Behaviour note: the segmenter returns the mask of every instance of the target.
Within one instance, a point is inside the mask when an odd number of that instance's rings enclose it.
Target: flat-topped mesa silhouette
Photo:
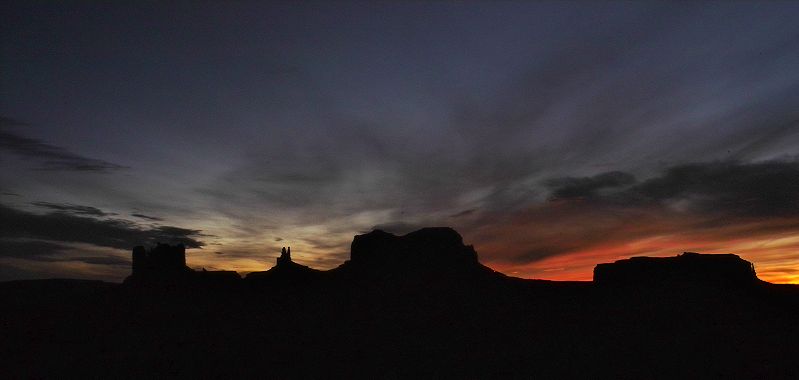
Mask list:
[[[130,278],[131,280],[144,279],[159,279],[185,277],[193,272],[186,264],[185,247],[182,243],[174,246],[167,244],[159,244],[147,250],[144,246],[138,246],[133,248],[132,257],[132,272]]]
[[[133,273],[122,289],[115,284],[69,280],[19,281],[0,283],[0,304],[10,311],[0,314],[3,329],[0,344],[7,362],[23,364],[3,367],[6,378],[113,378],[123,376],[149,378],[175,377],[186,378],[230,377],[232,368],[236,377],[315,378],[365,377],[370,378],[665,378],[798,379],[799,331],[794,327],[799,310],[799,285],[774,285],[757,281],[752,265],[734,255],[706,255],[689,253],[667,258],[634,258],[596,266],[595,283],[520,279],[501,275],[480,264],[475,250],[450,228],[426,228],[400,237],[378,230],[354,237],[350,260],[335,269],[321,272],[293,262],[290,248],[282,249],[271,269],[241,278],[233,272],[196,272],[186,267],[185,247],[162,245],[150,249],[134,248]]]
[[[170,282],[209,281],[218,282],[239,280],[239,275],[234,271],[208,271],[204,269],[199,272],[193,270],[186,265],[186,249],[183,244],[173,245],[159,243],[154,247],[147,249],[143,246],[134,247],[132,253],[132,274],[123,282],[131,284],[141,284]]]
[[[472,245],[464,245],[462,236],[448,227],[430,227],[399,236],[378,229],[353,237],[350,259],[335,269],[322,271],[292,261],[290,247],[283,247],[274,267],[265,271],[249,273],[245,278],[249,284],[284,283],[295,285],[326,283],[333,284],[353,283],[356,287],[371,284],[383,286],[397,284],[405,288],[417,286],[428,287],[437,284],[488,284],[495,280],[510,280],[527,283],[533,281],[508,277],[481,264]],[[594,270],[594,283],[598,285],[615,285],[633,288],[659,286],[682,288],[698,285],[737,286],[759,283],[752,264],[733,254],[703,254],[687,252],[675,257],[636,257],[596,266]],[[232,283],[241,279],[234,271],[195,271],[186,266],[185,246],[159,244],[148,250],[140,246],[133,249],[132,274],[124,282],[133,284],[164,283],[203,283],[212,285],[222,282]]]
[[[132,260],[132,275],[145,275],[153,273],[175,273],[184,272],[189,269],[186,265],[185,246],[181,244],[173,246],[159,243],[158,245],[148,250],[142,246],[138,246],[133,249]]]
[[[377,230],[354,239],[350,262],[327,272],[297,272],[288,248],[276,259],[277,265],[260,275],[228,282],[194,280],[209,272],[186,271],[180,247],[136,248],[135,279],[155,271],[191,281],[147,281],[120,290],[116,284],[68,280],[37,280],[0,283],[0,302],[9,312],[0,313],[1,343],[6,362],[23,364],[3,367],[5,378],[231,377],[313,378],[345,378],[356,374],[369,378],[666,378],[796,379],[799,332],[795,327],[799,308],[799,285],[715,286],[681,287],[697,278],[730,278],[737,284],[756,280],[750,264],[733,255],[704,255],[688,253],[672,258],[634,258],[596,267],[596,284],[518,279],[483,273],[475,252],[451,229],[425,229],[400,237]],[[649,281],[666,287],[646,286]]]
[[[472,277],[486,274],[499,275],[491,269],[480,264],[473,246],[464,244],[461,235],[449,227],[432,227],[418,230],[402,236],[397,236],[381,230],[374,230],[370,233],[355,236],[351,246],[351,259],[337,269],[357,276],[398,280],[413,280],[421,277],[430,278]]]
[[[594,283],[599,285],[638,286],[662,286],[679,287],[701,285],[734,286],[746,286],[760,282],[756,275],[753,264],[733,254],[703,254],[691,252],[686,252],[680,255],[672,257],[634,257],[610,263],[596,265],[594,272]]]

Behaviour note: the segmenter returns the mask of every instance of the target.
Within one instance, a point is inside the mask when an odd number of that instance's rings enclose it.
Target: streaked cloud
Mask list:
[[[159,221],[163,221],[163,219],[158,217],[152,216],[147,215],[139,213],[133,213],[130,215],[138,218],[143,219],[150,221],[154,221],[158,222]]]
[[[83,215],[97,217],[113,216],[116,213],[107,213],[95,207],[70,204],[63,204],[37,201],[39,202],[31,202],[32,205],[58,212],[77,215]]]
[[[510,271],[528,270],[526,275],[566,279],[589,279],[594,264],[635,255],[671,255],[688,250],[740,253],[766,269],[763,275],[781,270],[789,270],[796,266],[796,258],[788,260],[768,256],[768,242],[794,236],[799,226],[799,208],[796,203],[799,192],[799,161],[769,161],[750,163],[727,161],[684,164],[665,168],[653,177],[639,181],[631,181],[631,177],[617,174],[546,181],[551,187],[552,199],[509,215],[489,215],[495,222],[488,226],[477,224],[468,229],[486,260]],[[616,180],[607,181],[598,179],[624,177],[623,186]],[[799,252],[799,241],[794,241],[789,246]],[[610,182],[613,186],[596,186]],[[604,193],[593,191],[604,187]]]
[[[197,249],[188,259],[193,266],[248,271],[270,266],[281,245],[291,245],[299,262],[325,269],[345,261],[352,235],[375,227],[402,233],[421,226],[446,225],[456,227],[490,265],[536,278],[585,278],[594,263],[635,254],[671,254],[690,249],[746,252],[759,268],[788,276],[799,261],[788,252],[797,212],[796,163],[799,156],[799,27],[795,3],[499,3],[382,3],[369,8],[354,4],[277,5],[270,3],[229,3],[223,11],[197,3],[168,8],[115,3],[116,13],[94,4],[33,4],[10,8],[0,38],[8,52],[0,63],[0,113],[31,122],[0,119],[0,180],[9,206],[0,210],[12,233],[7,238],[31,242],[29,248],[80,259],[72,244],[117,251],[155,239],[214,244],[216,253]],[[47,266],[107,276],[120,271],[80,261],[40,263],[36,273],[48,272]],[[42,214],[27,210],[31,200]],[[85,30],[102,30],[103,39]]]
[[[103,172],[127,169],[127,167],[102,160],[87,157],[71,152],[66,149],[45,142],[37,139],[26,137],[10,130],[10,127],[16,127],[25,126],[25,123],[8,118],[0,116],[0,151],[33,160],[40,164],[34,169],[41,170],[59,170],[93,172]]]
[[[176,244],[181,243],[190,248],[200,248],[205,244],[198,239],[203,236],[201,231],[171,226],[160,226],[144,227],[132,221],[108,218],[100,219],[79,214],[73,214],[62,212],[53,212],[45,214],[37,214],[6,206],[0,204],[0,239],[35,239],[56,242],[62,242],[85,243],[97,246],[128,250],[137,245],[145,245],[160,242]]]

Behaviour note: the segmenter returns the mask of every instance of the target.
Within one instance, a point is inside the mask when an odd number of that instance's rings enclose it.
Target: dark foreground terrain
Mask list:
[[[240,378],[552,378],[669,379],[694,378],[799,379],[799,286],[767,284],[756,279],[748,263],[732,255],[685,255],[668,259],[635,259],[597,267],[597,282],[571,283],[525,280],[506,277],[479,264],[472,248],[463,245],[458,234],[449,229],[425,229],[402,237],[376,232],[355,237],[351,260],[333,271],[317,271],[294,263],[286,253],[275,268],[240,279],[230,274],[169,269],[141,262],[160,256],[158,250],[140,253],[138,270],[123,284],[70,280],[0,282],[0,350],[3,378]]]

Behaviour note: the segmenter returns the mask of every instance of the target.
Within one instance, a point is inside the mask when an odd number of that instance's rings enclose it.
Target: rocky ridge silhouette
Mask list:
[[[185,250],[176,245],[134,249],[133,272],[124,284],[66,280],[0,282],[0,352],[5,360],[4,378],[312,378],[570,378],[612,379],[627,378],[672,379],[678,378],[799,379],[796,317],[799,313],[799,286],[771,284],[757,280],[752,265],[734,255],[708,255],[689,253],[669,258],[634,258],[596,266],[596,282],[566,282],[520,279],[502,275],[480,264],[475,251],[452,229],[430,228],[399,236],[376,230],[354,238],[349,261],[332,270],[320,271],[293,262],[290,247],[282,251],[273,268],[241,278],[234,272],[194,271],[185,267]]]
[[[473,246],[464,244],[462,236],[449,227],[428,227],[400,236],[379,230],[355,236],[351,245],[351,258],[338,267],[327,271],[318,270],[294,262],[291,257],[291,248],[283,247],[275,266],[265,271],[248,273],[243,282],[261,283],[273,281],[314,282],[321,280],[369,281],[377,285],[398,284],[432,284],[456,281],[495,281],[512,279],[480,263]],[[610,263],[597,264],[594,271],[594,283],[599,285],[683,287],[688,286],[747,286],[759,282],[753,264],[733,254],[706,254],[687,252],[674,257],[634,257]],[[148,250],[143,247],[133,248],[132,273],[125,283],[138,284],[150,282],[211,280],[230,281],[239,275],[229,271],[193,271],[186,266],[185,247],[160,244]]]
[[[692,252],[686,252],[675,257],[635,257],[617,261],[613,263],[599,264],[594,269],[594,283],[600,285],[635,286],[679,286],[689,284],[698,284],[722,286],[743,286],[755,284],[758,280],[753,264],[733,254],[703,254]]]

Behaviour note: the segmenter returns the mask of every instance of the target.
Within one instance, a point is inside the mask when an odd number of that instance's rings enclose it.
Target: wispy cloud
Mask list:
[[[158,217],[152,216],[147,215],[139,213],[132,213],[131,216],[151,221],[163,221],[163,219]]]
[[[108,213],[94,207],[88,206],[77,205],[66,203],[55,203],[38,201],[36,202],[31,202],[32,205],[39,207],[48,209],[56,212],[60,212],[69,214],[99,217],[112,216],[117,214],[113,213]]]
[[[237,27],[219,29],[213,42],[180,36],[164,41],[158,27],[130,29],[129,12],[119,12],[120,22],[101,25],[110,32],[156,43],[144,46],[160,65],[131,65],[114,50],[62,22],[46,34],[11,33],[8,40],[19,46],[58,46],[66,40],[86,43],[52,50],[58,59],[8,61],[9,94],[20,94],[20,99],[9,102],[8,115],[30,115],[35,107],[50,110],[36,117],[47,121],[34,139],[19,121],[0,119],[0,155],[25,158],[34,168],[67,173],[32,171],[6,165],[3,181],[15,184],[7,189],[35,199],[68,199],[72,204],[38,205],[50,215],[23,213],[20,221],[47,225],[46,232],[35,226],[13,236],[38,236],[119,246],[165,234],[202,241],[198,232],[154,226],[163,220],[185,220],[223,238],[225,260],[206,260],[215,267],[253,268],[280,235],[315,265],[336,266],[344,259],[352,235],[372,227],[401,231],[428,225],[452,225],[478,247],[482,258],[496,265],[525,266],[557,260],[560,269],[578,257],[587,261],[625,254],[657,253],[683,245],[712,247],[743,235],[766,239],[789,231],[796,214],[795,163],[783,157],[796,155],[799,144],[799,29],[795,20],[797,4],[635,3],[572,4],[531,2],[498,6],[394,5],[350,9],[333,18],[300,7],[286,13],[288,23],[236,23],[236,6],[223,16],[195,5],[192,10]],[[44,137],[55,128],[68,128],[81,138],[101,141],[96,150],[76,152]],[[102,159],[108,151],[137,166],[120,182],[113,176],[76,176],[74,171],[119,172],[122,166]],[[136,210],[128,222],[78,205],[111,204]],[[170,53],[174,45],[213,56],[189,61]],[[77,57],[97,70],[54,70]],[[196,17],[174,21],[187,30],[203,27]],[[51,27],[43,17],[11,28]],[[68,6],[57,17],[80,17],[83,8]],[[72,87],[53,83],[77,83],[93,76],[76,97]],[[228,49],[230,40],[241,41],[234,54],[215,54]],[[77,226],[111,238],[83,236]],[[63,237],[54,226],[63,221],[69,228]],[[701,233],[717,245],[697,245]]]
[[[205,244],[198,239],[204,235],[198,230],[169,226],[145,227],[127,220],[106,218],[102,219],[62,212],[55,212],[44,214],[36,214],[12,208],[4,205],[0,205],[0,239],[35,239],[56,242],[64,242],[85,243],[97,246],[128,250],[137,245],[148,244],[153,244],[157,242],[172,243],[181,243],[190,248],[200,248]]]
[[[53,145],[40,140],[23,136],[8,129],[12,127],[25,126],[24,123],[5,117],[0,117],[0,151],[35,160],[41,164],[34,169],[41,170],[58,170],[73,171],[106,172],[127,169],[125,166],[97,159],[87,157],[71,152],[64,148]]]
[[[599,190],[617,188],[622,186],[629,185],[635,182],[635,178],[632,174],[616,171],[612,172],[608,172],[589,177],[568,177],[551,179],[545,183],[553,190],[551,196],[555,198],[573,198],[590,197],[595,196]]]
[[[581,178],[558,179],[545,181],[550,187],[551,199],[505,216],[496,214],[483,215],[494,223],[465,226],[465,235],[472,237],[484,259],[504,269],[527,268],[529,276],[558,277],[543,270],[554,266],[565,268],[561,273],[585,279],[595,263],[633,255],[671,255],[687,250],[733,251],[737,249],[758,259],[758,264],[773,271],[797,265],[796,261],[775,260],[766,256],[769,241],[794,235],[799,225],[799,161],[770,161],[751,163],[723,161],[677,165],[665,168],[650,178],[637,181],[630,176],[613,173]],[[750,245],[760,241],[764,248],[757,250]],[[792,246],[799,251],[799,243]]]
[[[799,216],[799,161],[772,161],[749,163],[733,161],[682,164],[669,167],[657,175],[639,183],[630,173],[610,172],[591,177],[554,179],[547,182],[552,189],[552,197],[556,200],[579,198],[595,203],[611,204],[622,207],[637,206],[651,207],[655,206],[668,207],[684,212],[693,212],[714,215],[762,217]],[[610,189],[604,193],[597,192],[602,188]]]

